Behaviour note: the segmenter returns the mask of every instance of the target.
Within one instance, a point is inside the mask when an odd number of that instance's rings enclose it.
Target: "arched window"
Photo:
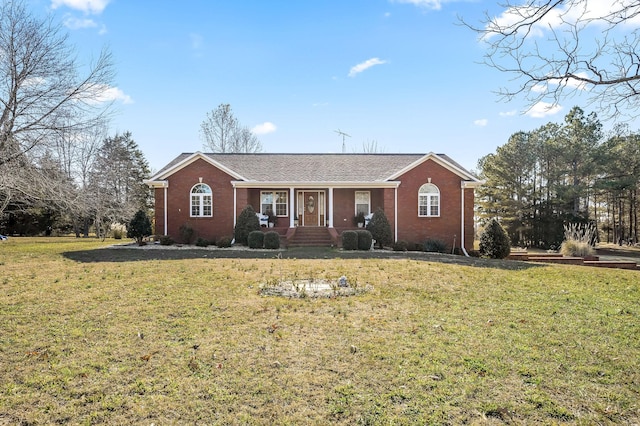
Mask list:
[[[435,184],[427,183],[420,187],[418,194],[418,217],[435,217],[440,216],[440,193],[438,188]]]
[[[190,195],[191,204],[190,215],[192,217],[212,217],[212,190],[208,185],[200,183],[192,187]]]

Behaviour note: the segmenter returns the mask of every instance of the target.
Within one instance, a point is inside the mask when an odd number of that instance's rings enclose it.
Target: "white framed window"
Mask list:
[[[355,191],[355,214],[363,213],[365,216],[370,214],[370,191]]]
[[[440,195],[439,188],[435,185],[431,183],[427,183],[420,187],[418,193],[418,217],[436,217],[440,216]]]
[[[192,217],[212,217],[212,190],[208,185],[200,183],[193,186],[191,190],[190,197],[191,202],[190,215]]]
[[[288,216],[288,191],[261,191],[261,213],[267,215],[273,213],[277,216]]]

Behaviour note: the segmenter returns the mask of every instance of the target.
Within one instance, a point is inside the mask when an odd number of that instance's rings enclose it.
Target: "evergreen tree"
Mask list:
[[[152,233],[152,229],[151,222],[144,210],[138,210],[133,217],[129,223],[127,228],[127,238],[135,238],[138,245],[143,245],[143,239],[151,235]]]
[[[393,244],[393,237],[390,224],[384,212],[380,207],[374,213],[366,228],[371,233],[373,238],[376,242],[378,248],[383,248],[383,246]]]
[[[260,223],[255,211],[251,205],[247,205],[242,211],[239,216],[237,220],[234,232],[236,242],[240,244],[247,245],[248,243],[248,238],[249,234],[253,231],[260,230]]]
[[[508,256],[510,252],[510,241],[506,232],[496,219],[492,219],[485,229],[480,238],[480,251],[481,255],[494,259],[502,259]]]

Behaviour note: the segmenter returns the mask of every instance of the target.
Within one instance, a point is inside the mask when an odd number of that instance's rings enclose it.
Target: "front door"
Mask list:
[[[319,222],[319,195],[317,191],[310,192],[306,191],[303,194],[304,209],[303,226],[318,226]]]

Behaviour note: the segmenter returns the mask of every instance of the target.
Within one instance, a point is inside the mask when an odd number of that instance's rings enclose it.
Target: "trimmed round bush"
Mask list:
[[[358,250],[358,235],[356,231],[347,230],[341,234],[342,242],[342,246],[344,250]]]
[[[274,231],[270,231],[264,234],[264,247],[267,249],[279,249],[280,247],[280,236],[278,232]]]
[[[216,244],[218,248],[226,248],[231,247],[232,243],[232,237],[228,236],[224,236],[220,238],[219,238]]]
[[[480,252],[483,257],[488,257],[494,259],[504,259],[509,255],[511,247],[510,244],[510,240],[506,232],[496,219],[492,219],[483,232],[480,237]]]
[[[260,230],[260,223],[255,211],[251,205],[247,205],[242,211],[238,217],[234,231],[236,242],[243,245],[248,245],[248,237],[251,232]]]
[[[248,236],[247,240],[249,248],[255,249],[259,249],[263,248],[264,244],[265,234],[261,231],[253,231],[248,234]]]
[[[447,249],[446,245],[443,241],[436,239],[428,239],[424,242],[423,247],[423,251],[428,252],[446,253]]]
[[[358,246],[358,250],[371,250],[373,238],[371,232],[367,230],[357,230],[358,241],[357,246]]]

